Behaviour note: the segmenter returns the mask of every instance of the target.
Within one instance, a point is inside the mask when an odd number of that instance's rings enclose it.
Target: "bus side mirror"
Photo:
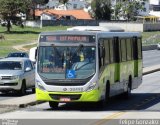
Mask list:
[[[37,49],[36,47],[35,54],[35,61],[37,58],[38,53],[37,55]]]
[[[34,47],[30,49],[29,54],[29,58],[32,62],[36,62],[37,56],[37,47]]]

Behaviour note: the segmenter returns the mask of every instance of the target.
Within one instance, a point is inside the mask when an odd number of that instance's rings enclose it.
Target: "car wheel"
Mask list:
[[[32,93],[35,93],[35,88],[32,88]]]
[[[59,108],[58,107],[59,102],[58,104],[58,102],[49,101],[49,106],[53,109]]]
[[[18,95],[22,95],[22,96],[26,94],[26,85],[24,81],[23,80],[21,88],[18,93],[20,94]]]

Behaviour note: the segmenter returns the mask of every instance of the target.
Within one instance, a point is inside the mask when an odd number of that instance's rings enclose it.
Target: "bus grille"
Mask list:
[[[49,94],[52,99],[56,100],[60,100],[60,98],[70,98],[72,100],[76,100],[80,99],[81,95],[81,94],[72,95],[58,94]]]

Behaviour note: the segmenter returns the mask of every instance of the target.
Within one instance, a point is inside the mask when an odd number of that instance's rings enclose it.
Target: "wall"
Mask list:
[[[143,24],[139,23],[112,23],[100,22],[99,25],[102,26],[112,26],[119,27],[125,30],[126,31],[143,31]]]
[[[148,31],[159,31],[160,29],[160,23],[159,22],[155,23],[148,23],[150,22],[146,23],[136,23],[132,22],[134,23],[129,22],[127,23],[128,22],[124,23],[120,22],[116,23],[115,21],[115,23],[105,22],[100,22],[99,25],[102,26],[113,26],[122,28],[126,31],[137,31],[141,32]]]
[[[154,23],[145,23],[129,22],[124,23],[122,22],[103,22],[99,20],[43,20],[42,23],[43,23],[42,26],[56,26],[60,25],[65,26],[99,26],[97,25],[103,26],[107,26],[111,27],[112,26],[119,27],[125,30],[126,31],[136,31],[140,32],[149,31],[160,31],[160,22]],[[36,27],[40,27],[41,22],[40,20],[38,21],[26,21],[25,25],[27,26]]]
[[[40,27],[40,22],[41,24],[40,20],[36,21],[25,21],[24,25],[30,27]]]

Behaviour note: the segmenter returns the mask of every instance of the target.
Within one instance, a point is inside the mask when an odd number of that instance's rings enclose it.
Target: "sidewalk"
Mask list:
[[[36,99],[35,94],[29,94],[31,95],[21,96],[23,97],[18,97],[11,99],[7,99],[3,101],[0,101],[0,107],[5,107],[3,106],[10,107],[17,107],[21,108],[25,107],[29,105],[33,105],[38,104],[43,102],[40,102],[36,101]]]
[[[155,72],[160,71],[160,65],[153,65],[155,66],[151,66],[149,67],[143,68],[143,75],[145,75]]]
[[[18,97],[13,99],[9,99],[2,101],[0,101],[0,107],[8,106],[9,107],[16,107],[20,108],[27,107],[29,105],[33,105],[38,104],[43,102],[37,101],[36,100],[35,94],[30,94],[32,95],[21,96],[23,97]],[[160,71],[160,65],[156,65],[154,66],[143,68],[143,75],[145,75],[158,71]]]

